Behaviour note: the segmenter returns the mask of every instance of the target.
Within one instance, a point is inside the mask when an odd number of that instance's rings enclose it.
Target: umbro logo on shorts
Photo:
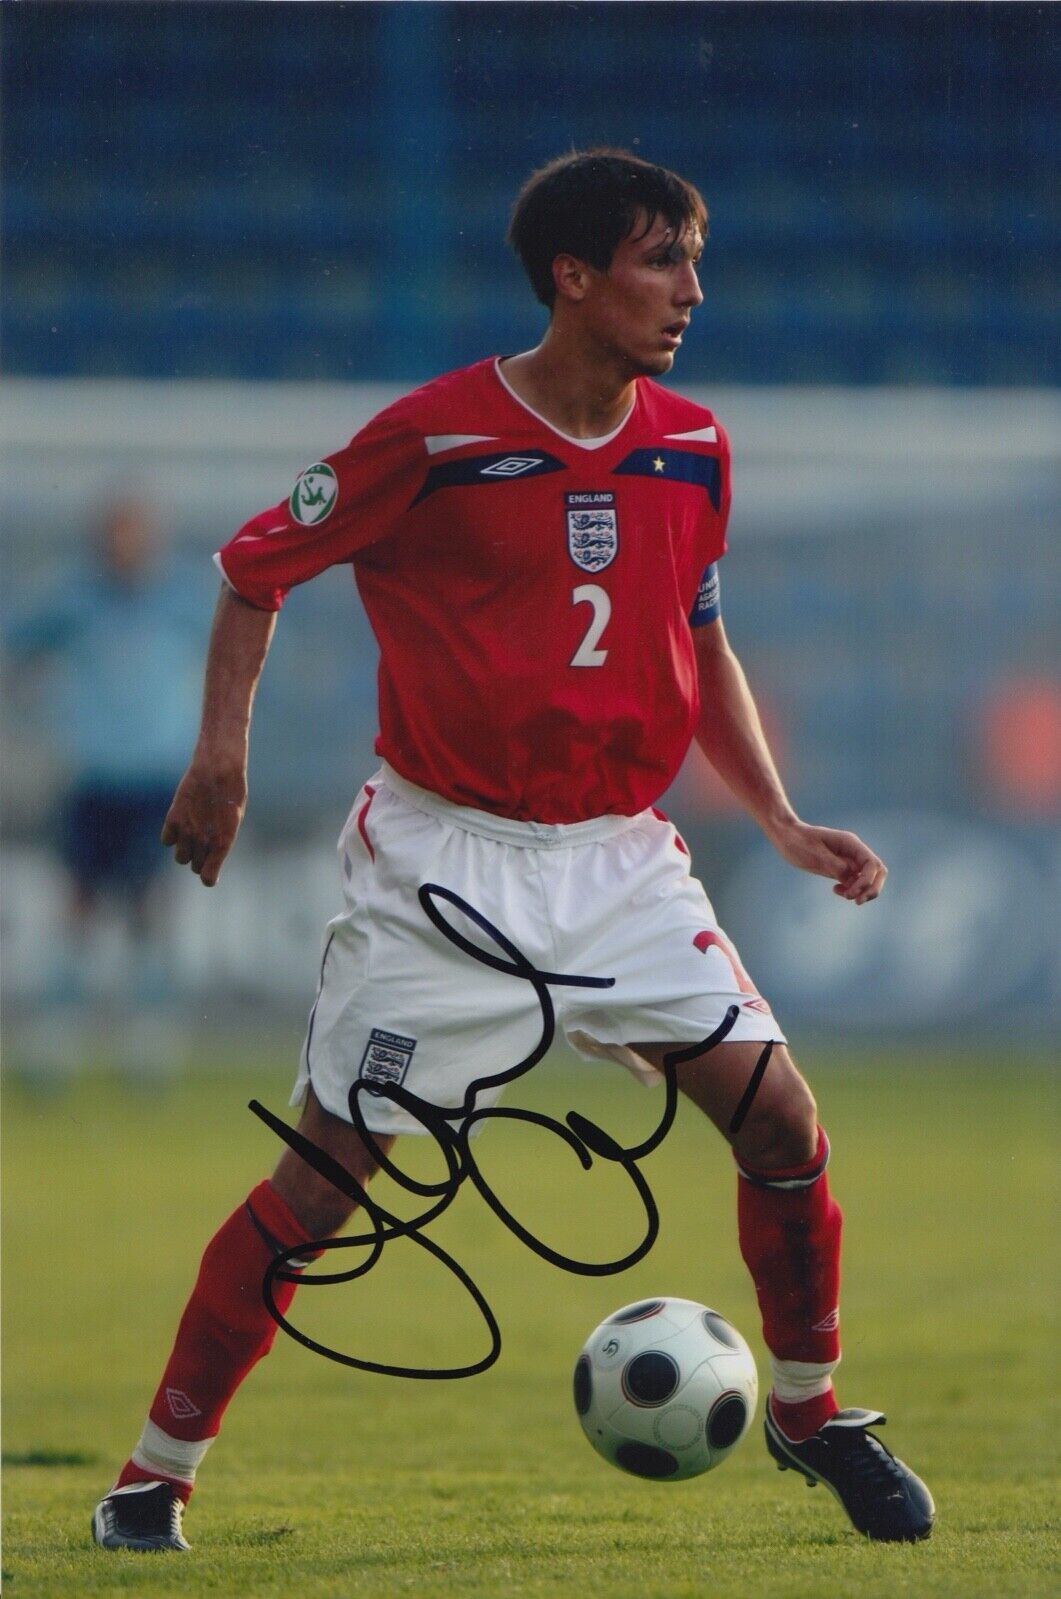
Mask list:
[[[392,1033],[386,1030],[375,1028],[370,1033],[369,1041],[362,1059],[359,1075],[362,1080],[371,1082],[401,1084],[408,1070],[417,1040],[413,1038]]]

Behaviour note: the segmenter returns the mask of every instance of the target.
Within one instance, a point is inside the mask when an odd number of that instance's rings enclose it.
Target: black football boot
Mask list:
[[[94,1541],[105,1549],[129,1549],[143,1551],[187,1550],[191,1547],[183,1537],[181,1524],[184,1507],[183,1501],[168,1482],[149,1481],[114,1490],[101,1501],[92,1516],[92,1532]]]
[[[798,1443],[786,1438],[774,1420],[768,1400],[765,1419],[766,1445],[780,1470],[798,1470],[812,1487],[824,1481],[841,1503],[857,1530],[869,1538],[882,1541],[916,1541],[930,1536],[936,1509],[927,1486],[900,1460],[893,1456],[867,1427],[884,1423],[886,1419],[880,1412],[858,1409],[842,1409],[808,1439]]]

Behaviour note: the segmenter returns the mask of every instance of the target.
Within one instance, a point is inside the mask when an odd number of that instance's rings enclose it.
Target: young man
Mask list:
[[[706,1039],[734,1005],[738,1018],[723,1044],[679,1068],[679,1085],[725,1135],[767,1039],[777,1043],[733,1146],[738,1165],[738,1235],[760,1302],[774,1380],[766,1417],[767,1446],[779,1465],[832,1487],[860,1532],[889,1541],[926,1537],[935,1513],[926,1487],[867,1430],[879,1413],[838,1409],[831,1378],[839,1359],[838,1300],[841,1214],[827,1187],[828,1142],[773,1016],[723,934],[674,828],[652,805],[676,774],[693,736],[787,862],[834,881],[834,893],[860,906],[879,895],[886,868],[854,834],[801,822],[785,795],[720,617],[716,563],[723,553],[731,483],[726,435],[711,413],[658,386],[702,297],[696,272],[707,223],[702,197],[678,176],[618,151],[562,156],[529,179],[515,206],[509,237],[551,319],[538,348],[443,376],[383,411],[344,449],[302,473],[289,500],[248,522],[216,557],[225,580],[209,652],[201,734],[162,833],[177,860],[214,885],[244,813],[250,704],[286,590],[332,565],[349,562],[380,645],[380,769],[359,793],[340,842],[347,909],[331,925],[293,1103],[303,1103],[300,1129],[364,1183],[374,1166],[352,1124],[348,1098],[353,1083],[394,1080],[438,1107],[461,1108],[468,1085],[522,1058],[540,1034],[540,1010],[529,984],[470,963],[425,916],[416,892],[426,880],[441,884],[486,916],[541,969],[610,977],[610,990],[554,989],[557,1023],[580,1054],[612,1056],[644,1074],[674,1047]],[[94,1537],[107,1548],[185,1549],[180,1515],[232,1394],[272,1343],[277,1327],[262,1301],[262,1276],[277,1250],[311,1245],[346,1224],[352,1203],[290,1149],[211,1239],[139,1443],[93,1517]],[[389,1099],[364,1096],[361,1106],[381,1148],[424,1127]]]

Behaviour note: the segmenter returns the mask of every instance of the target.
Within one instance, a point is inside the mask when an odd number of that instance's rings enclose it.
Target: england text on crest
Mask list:
[[[565,494],[565,503],[568,551],[575,564],[585,572],[596,573],[611,564],[618,552],[619,534],[614,493],[603,491],[587,491]]]

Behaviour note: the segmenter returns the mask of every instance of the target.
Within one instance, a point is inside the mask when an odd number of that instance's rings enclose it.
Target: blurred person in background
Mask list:
[[[64,775],[51,837],[69,880],[65,917],[42,977],[41,1014],[22,1039],[18,1057],[29,1078],[41,1083],[61,1081],[80,1066],[89,1052],[94,1009],[104,996],[117,1008],[116,1022],[108,1032],[120,1062],[131,1075],[149,1081],[167,1076],[178,1064],[182,1044],[172,1014],[173,991],[164,939],[163,898],[156,880],[166,858],[158,840],[163,820],[197,725],[204,626],[199,606],[164,556],[156,512],[146,499],[129,493],[109,498],[95,518],[91,553],[38,598],[14,614],[4,637],[9,662],[21,673],[38,663],[47,669],[43,693],[32,697]],[[107,913],[117,911],[124,937],[121,947],[108,938]]]

